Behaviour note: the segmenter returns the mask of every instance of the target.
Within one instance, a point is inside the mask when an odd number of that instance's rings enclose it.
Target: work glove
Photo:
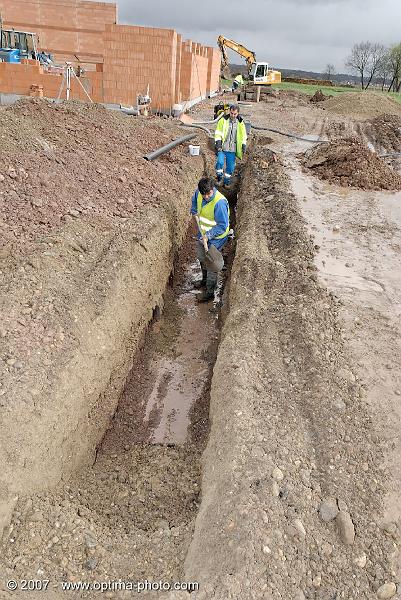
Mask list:
[[[222,150],[222,142],[221,140],[217,140],[215,143],[215,152],[217,156],[218,152]]]
[[[246,144],[242,144],[242,154],[245,154],[246,148]]]

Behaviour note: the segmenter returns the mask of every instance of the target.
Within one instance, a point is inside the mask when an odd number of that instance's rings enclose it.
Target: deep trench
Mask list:
[[[116,452],[130,444],[145,444],[157,446],[195,445],[201,454],[207,442],[208,426],[209,394],[212,372],[217,353],[222,322],[228,301],[227,296],[230,273],[235,250],[235,239],[230,239],[224,247],[223,252],[225,267],[219,275],[214,301],[200,304],[196,299],[200,291],[194,288],[194,283],[201,279],[201,270],[196,255],[196,226],[191,222],[185,238],[174,259],[173,267],[161,304],[155,307],[152,320],[148,325],[136,354],[122,394],[110,426],[97,450],[96,462],[101,459],[102,454]],[[230,227],[235,228],[237,197],[240,181],[237,175],[231,188],[221,190],[227,197],[230,207]]]
[[[197,303],[198,290],[192,284],[201,278],[201,269],[196,257],[196,226],[191,222],[183,243],[174,260],[174,266],[160,306],[156,307],[139,349],[136,353],[113,419],[98,449],[96,460],[97,466],[120,454],[125,455],[133,447],[140,450],[147,470],[149,463],[152,469],[151,477],[166,487],[154,495],[151,485],[149,494],[143,503],[147,510],[130,515],[131,524],[145,531],[155,532],[160,526],[163,530],[186,527],[192,530],[201,499],[201,458],[208,439],[210,390],[214,364],[216,360],[222,323],[228,307],[228,295],[231,267],[235,252],[235,238],[228,241],[223,250],[225,266],[219,277],[214,302]],[[230,226],[235,228],[237,195],[240,185],[240,174],[237,174],[230,189],[221,189],[230,203]],[[176,574],[180,571],[191,536],[187,536],[182,541],[181,557]],[[182,478],[189,484],[184,486],[180,485]],[[167,455],[168,459],[167,475],[165,469]],[[138,465],[140,471],[143,465],[140,460]],[[148,454],[153,455],[150,463]]]
[[[24,522],[25,506],[21,506],[14,515],[15,544],[7,545],[3,559],[10,567],[17,562],[25,576],[51,572],[53,580],[70,581],[117,579],[178,580],[183,577],[183,565],[192,538],[195,520],[201,501],[201,457],[208,441],[210,388],[224,314],[228,311],[228,291],[231,266],[235,251],[235,240],[230,240],[223,249],[226,269],[220,274],[215,302],[197,303],[193,282],[201,277],[200,266],[196,259],[195,224],[192,223],[174,261],[174,265],[161,305],[157,306],[136,353],[114,416],[97,450],[94,464],[78,473],[56,489],[39,493],[26,502],[27,511],[34,507],[33,521]],[[222,190],[228,198],[231,212],[230,225],[234,227],[236,201],[240,176],[234,179],[232,191]],[[78,597],[95,597],[83,593]]]

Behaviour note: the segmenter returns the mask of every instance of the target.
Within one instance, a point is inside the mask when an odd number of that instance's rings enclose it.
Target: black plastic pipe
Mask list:
[[[329,140],[320,139],[320,138],[313,140],[299,136],[294,134],[283,132],[279,130],[276,129],[263,127],[259,126],[251,125],[252,129],[263,131],[267,131],[279,134],[288,137],[295,139],[312,143],[329,143]]]
[[[196,133],[181,137],[158,149],[144,156],[145,160],[151,161],[165,153],[169,151],[175,147],[183,143],[191,140],[198,136]]]

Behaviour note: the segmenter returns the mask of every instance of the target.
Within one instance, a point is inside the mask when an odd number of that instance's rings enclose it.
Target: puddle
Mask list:
[[[207,352],[210,345],[217,337],[217,314],[211,311],[212,303],[200,304],[196,302],[196,295],[192,289],[183,289],[176,300],[182,314],[178,335],[174,343],[178,350],[174,357],[154,356],[151,361],[150,368],[155,375],[153,386],[146,401],[145,425],[149,428],[150,433],[149,438],[149,443],[177,444],[185,442],[190,421],[190,411],[195,402],[202,397],[205,384],[208,379],[210,366],[207,359]],[[201,271],[197,264],[192,264],[187,271],[188,283],[187,288],[191,288],[191,281],[201,277]]]
[[[174,285],[166,289],[164,310],[160,317],[150,325],[142,348],[136,355],[111,426],[102,443],[102,452],[117,452],[139,444],[166,445],[182,445],[188,442],[204,444],[208,430],[208,398],[212,369],[216,357],[217,343],[220,332],[219,295],[217,290],[215,302],[198,303],[193,281],[202,277],[198,263],[191,263],[196,250],[188,246],[183,251],[184,257],[178,266]]]
[[[401,338],[401,280],[399,276],[401,269],[401,193],[361,191],[355,189],[341,188],[307,176],[301,170],[294,156],[288,156],[290,172],[294,192],[301,202],[303,213],[308,223],[309,229],[319,249],[315,257],[320,277],[326,284],[343,302],[341,317],[346,327],[349,346],[357,362],[359,376],[366,385],[366,401],[373,409],[376,419],[376,427],[380,427],[392,450],[387,457],[386,463],[392,478],[385,501],[385,521],[396,522],[401,519],[399,492],[401,481],[401,407],[399,398],[401,386],[399,367],[401,360],[401,348],[399,342]],[[397,566],[401,574],[401,561]]]
[[[381,306],[386,300],[396,315],[401,315],[399,275],[399,254],[400,230],[390,223],[401,222],[401,193],[375,192],[365,192],[344,188],[313,179],[302,172],[294,157],[289,157],[290,168],[289,172],[294,192],[303,202],[302,210],[309,224],[310,231],[319,250],[315,258],[315,262],[322,278],[331,289],[340,289],[345,294],[352,295],[353,291],[363,292],[362,298],[371,302],[373,306]],[[383,261],[376,260],[374,265],[368,260],[376,238],[387,236],[389,243],[380,249]],[[368,212],[372,219],[366,219],[366,206],[372,206]],[[360,202],[365,207],[363,212],[359,206]],[[378,215],[373,216],[377,209]],[[395,243],[391,246],[393,238]]]

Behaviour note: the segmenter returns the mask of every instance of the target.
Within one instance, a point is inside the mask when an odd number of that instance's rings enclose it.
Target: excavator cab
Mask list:
[[[261,62],[253,63],[250,73],[250,79],[254,84],[259,85],[269,85],[281,82],[281,73],[268,68],[268,63]]]

